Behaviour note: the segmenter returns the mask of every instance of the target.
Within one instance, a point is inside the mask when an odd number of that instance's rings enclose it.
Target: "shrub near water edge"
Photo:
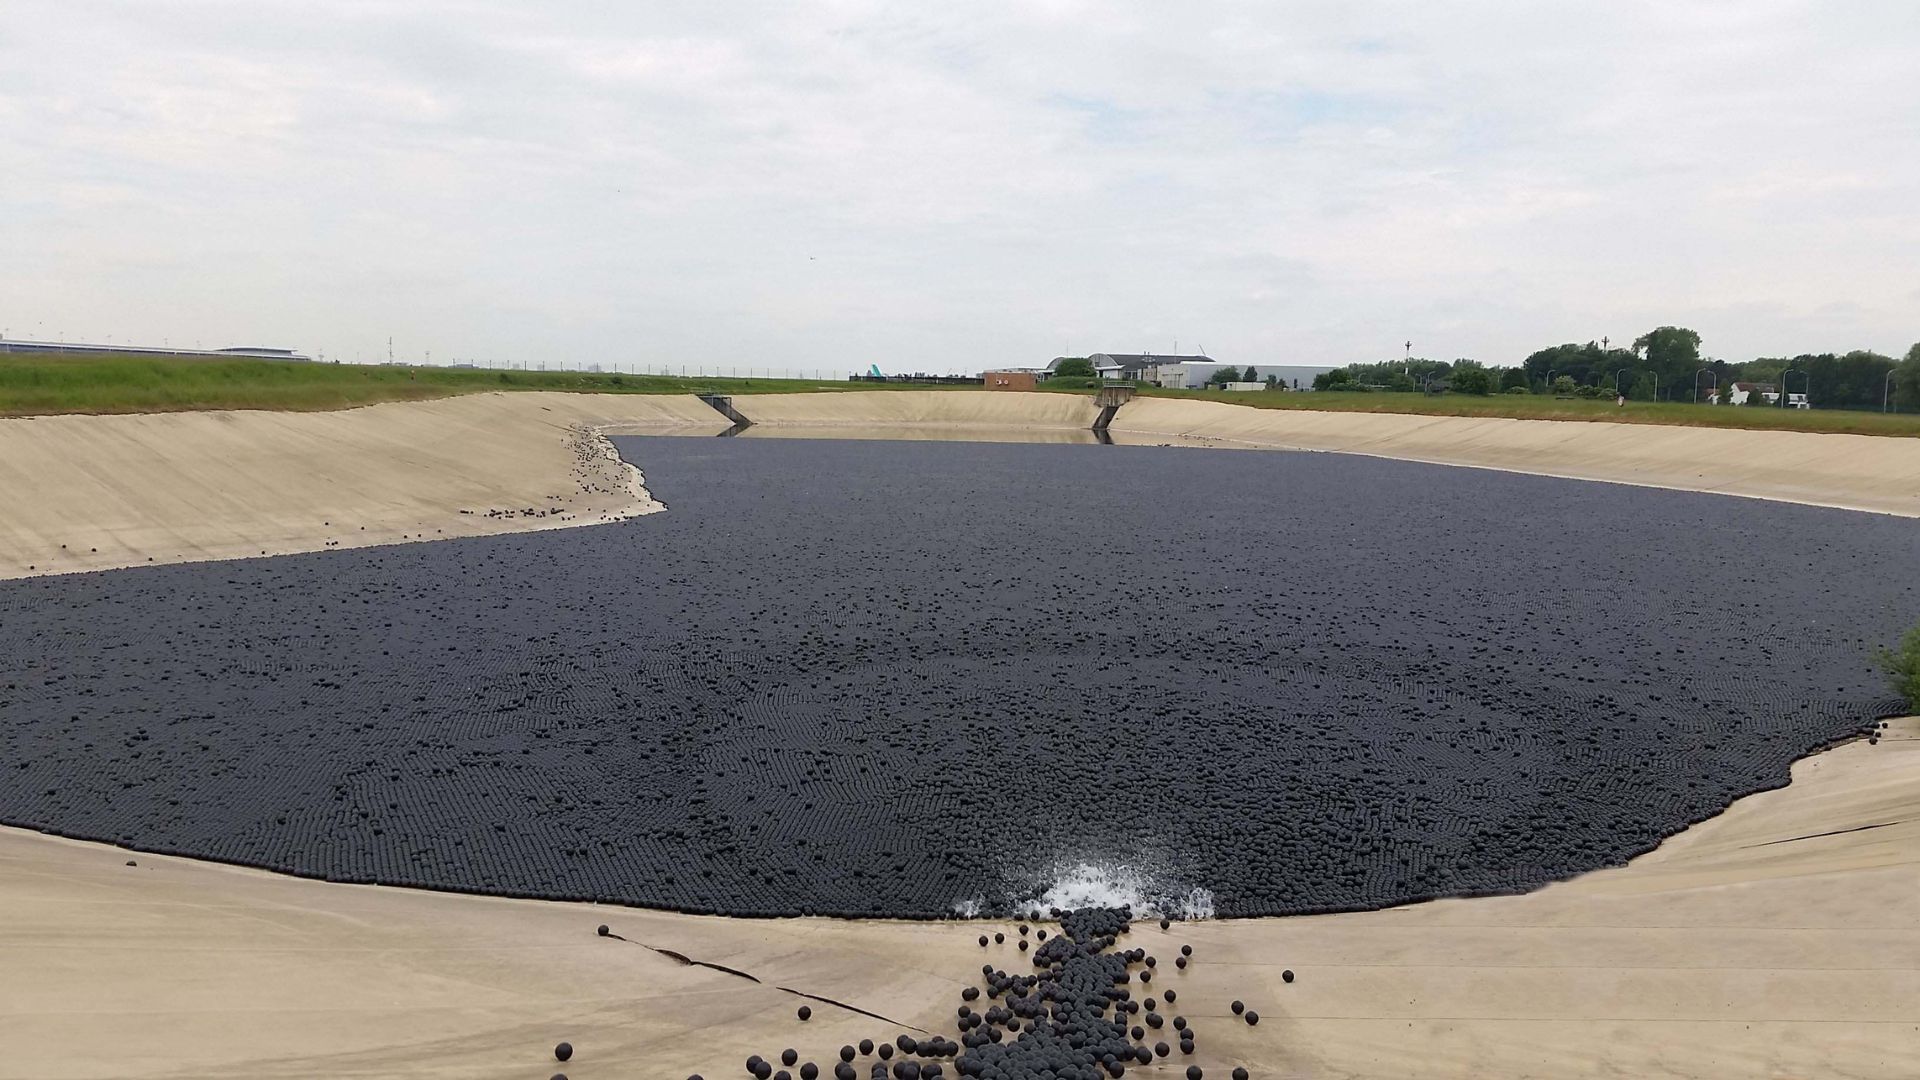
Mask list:
[[[1903,638],[1896,649],[1881,651],[1880,661],[1887,673],[1894,691],[1906,699],[1910,708],[1920,709],[1920,624],[1916,624]]]

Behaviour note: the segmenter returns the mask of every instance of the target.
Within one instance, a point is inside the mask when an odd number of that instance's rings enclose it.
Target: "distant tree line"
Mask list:
[[[1685,327],[1663,326],[1637,338],[1630,347],[1613,346],[1608,342],[1569,343],[1538,350],[1513,367],[1489,367],[1469,358],[1446,362],[1420,358],[1348,365],[1314,378],[1315,390],[1357,392],[1370,391],[1541,394],[1609,399],[1620,393],[1632,401],[1711,401],[1716,392],[1724,402],[1736,382],[1764,384],[1774,392],[1806,393],[1813,407],[1880,410],[1886,404],[1905,411],[1920,411],[1920,344],[1915,344],[1901,360],[1866,350],[1753,359],[1739,364],[1700,355],[1701,335]]]

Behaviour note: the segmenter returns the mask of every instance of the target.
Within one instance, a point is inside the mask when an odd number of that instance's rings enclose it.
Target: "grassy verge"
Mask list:
[[[646,394],[713,393],[733,394],[806,392],[890,388],[883,385],[796,379],[745,379],[357,365],[237,359],[179,359],[120,355],[71,357],[0,353],[0,416],[76,413],[117,413],[223,409],[328,410],[383,402],[428,399],[475,392],[529,390]]]
[[[1149,396],[1216,401],[1257,408],[1605,422],[1892,436],[1920,437],[1920,415],[1847,411],[1713,406],[1666,402],[1630,402],[1623,408],[1608,400],[1562,399],[1541,395],[1426,395],[1418,393],[1347,393],[1231,392],[1211,390],[1169,390],[1143,386],[1138,393]],[[1062,389],[1056,392],[1093,392]]]
[[[178,359],[135,356],[61,356],[0,353],[0,416],[234,409],[329,410],[390,401],[420,400],[475,392],[531,390],[653,394],[710,393],[735,394],[934,389],[961,393],[978,388],[792,379],[752,379],[331,364],[238,359]],[[1920,415],[1633,402],[1621,409],[1611,402],[1530,395],[1463,396],[1392,393],[1300,393],[1166,390],[1146,386],[1143,395],[1216,401],[1258,408],[1589,421],[1920,437]],[[1093,393],[1092,389],[1041,385],[1052,392]]]

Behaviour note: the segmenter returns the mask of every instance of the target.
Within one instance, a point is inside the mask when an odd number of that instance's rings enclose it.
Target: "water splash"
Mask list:
[[[1163,876],[1125,863],[1080,861],[1062,865],[1046,877],[1037,893],[1017,900],[1014,907],[1038,918],[1052,909],[1069,910],[1088,908],[1130,907],[1136,916],[1177,918],[1190,920],[1214,917],[1214,897],[1206,888],[1164,880]]]

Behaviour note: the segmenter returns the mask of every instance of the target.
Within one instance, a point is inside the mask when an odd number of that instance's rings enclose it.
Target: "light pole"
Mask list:
[[[1780,397],[1780,405],[1783,409],[1788,406],[1789,397],[1787,377],[1796,369],[1784,369],[1781,374]],[[1803,393],[1808,399],[1808,404],[1810,408],[1810,372],[1804,370],[1799,372],[1803,377]]]
[[[1717,371],[1711,368],[1704,367],[1696,372],[1694,383],[1694,392],[1693,397],[1694,403],[1698,404],[1698,392],[1699,388],[1698,379],[1699,375],[1703,373],[1709,374],[1713,378],[1712,386],[1713,396],[1717,401]]]
[[[1890,411],[1891,391],[1895,373],[1895,369],[1890,369],[1887,373],[1883,390],[1883,413]]]
[[[1621,386],[1621,376],[1631,368],[1622,368],[1616,370],[1616,392],[1618,396],[1624,397],[1624,391]]]

